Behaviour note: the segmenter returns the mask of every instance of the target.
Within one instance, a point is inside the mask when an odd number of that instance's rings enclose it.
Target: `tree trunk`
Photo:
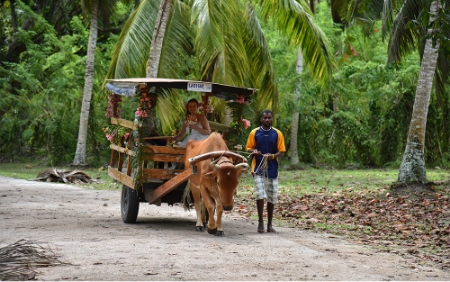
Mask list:
[[[299,109],[300,95],[301,81],[300,79],[294,91],[294,95],[293,99],[296,104],[294,108],[294,112],[292,115],[291,129],[290,144],[290,165],[295,166],[299,164],[298,147],[297,141],[298,139]],[[300,75],[303,71],[303,67],[304,63],[303,61],[303,57],[300,47],[298,50],[296,64],[296,73]]]
[[[147,70],[147,77],[152,78],[158,77],[158,73],[161,54],[162,47],[164,40],[165,33],[168,19],[169,18],[172,0],[162,0],[160,4],[157,20],[156,20],[154,29],[150,51],[149,56]]]
[[[411,121],[410,123],[406,146],[399,172],[398,178],[398,182],[406,182],[419,181],[423,183],[427,183],[424,155],[425,139],[427,116],[429,103],[437,61],[439,44],[433,47],[431,39],[427,39],[425,45],[416,92]],[[434,16],[438,7],[438,1],[433,1],[430,8],[430,13]]]
[[[13,28],[13,33],[16,33],[18,30],[18,24],[17,17],[15,9],[15,0],[10,0],[10,5],[11,21]]]
[[[310,0],[309,3],[310,8],[313,14],[315,14],[315,1],[314,0]]]
[[[151,47],[149,53],[149,60],[148,58],[146,77],[151,78],[157,78],[159,70],[159,65],[161,57],[162,47],[164,40],[167,23],[169,17],[171,6],[172,0],[161,0],[157,17],[152,37]],[[154,131],[154,122],[152,112],[150,109],[147,113],[147,117],[141,119],[146,132],[150,133]],[[135,122],[140,118],[135,116]],[[149,91],[154,93],[154,88]],[[147,137],[144,133],[144,135],[140,137]]]
[[[228,125],[229,127],[232,122],[232,113],[231,109],[227,106],[225,104],[225,107],[223,117],[223,124],[227,125],[227,127]]]
[[[92,11],[88,44],[86,63],[85,80],[84,90],[81,110],[79,128],[77,146],[73,163],[73,165],[86,165],[86,145],[90,107],[92,96],[94,73],[94,68],[96,44],[98,28],[98,18],[99,0],[93,0],[92,7]]]

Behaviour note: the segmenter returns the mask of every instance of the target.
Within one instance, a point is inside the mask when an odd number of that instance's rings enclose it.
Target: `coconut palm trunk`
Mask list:
[[[162,0],[159,9],[157,19],[155,24],[149,56],[147,67],[147,77],[154,78],[158,77],[158,72],[159,66],[166,28],[170,12],[172,0]]]
[[[406,146],[399,172],[398,178],[398,182],[409,182],[418,181],[423,183],[427,183],[424,154],[426,126],[429,102],[437,63],[439,45],[432,47],[432,39],[427,39],[425,44],[416,92],[411,121],[410,123]],[[432,1],[430,9],[431,16],[435,15],[438,8],[438,1]]]
[[[151,78],[157,78],[158,76],[159,66],[161,58],[162,48],[165,36],[166,28],[170,12],[172,0],[162,0],[160,4],[152,38],[147,65],[146,77]],[[153,132],[154,128],[154,123],[153,116],[151,112],[149,112],[147,117],[143,118],[143,123],[146,128],[146,132]],[[155,89],[150,89],[151,93]]]
[[[88,43],[86,63],[85,80],[84,90],[81,110],[79,128],[77,145],[73,165],[86,165],[86,144],[88,128],[88,124],[93,87],[95,53],[98,30],[98,18],[99,0],[93,0],[92,5],[92,10]]]
[[[291,129],[290,144],[290,163],[291,167],[299,165],[298,146],[297,142],[298,138],[299,111],[300,95],[301,81],[300,79],[294,91],[294,100],[297,105],[295,105],[295,109],[292,115]],[[303,71],[304,62],[302,53],[300,47],[298,50],[296,62],[296,73],[300,75]]]

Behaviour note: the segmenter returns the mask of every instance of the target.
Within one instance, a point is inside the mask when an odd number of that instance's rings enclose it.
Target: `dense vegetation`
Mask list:
[[[292,113],[297,110],[300,114],[298,137],[298,149],[301,162],[319,166],[326,165],[343,167],[350,165],[369,167],[398,166],[405,148],[407,133],[413,106],[420,61],[418,52],[408,56],[397,66],[387,66],[387,42],[382,40],[381,25],[373,28],[368,32],[355,23],[344,30],[333,25],[329,5],[322,1],[316,8],[316,21],[327,36],[339,63],[332,84],[325,88],[318,84],[306,71],[296,75],[295,68],[297,50],[289,46],[284,38],[274,30],[270,20],[263,27],[267,37],[277,77],[281,108],[277,115],[277,125],[285,134],[289,146]],[[0,1],[0,162],[11,162],[30,157],[42,159],[48,164],[68,164],[73,160],[77,139],[80,109],[83,92],[86,51],[89,32],[89,22],[78,4],[71,1],[49,1],[29,1]],[[89,120],[88,149],[88,162],[93,165],[106,163],[109,153],[107,149],[109,143],[101,129],[109,123],[105,113],[107,105],[107,94],[101,86],[110,65],[111,55],[121,28],[133,9],[118,2],[114,16],[101,21],[95,61],[95,84]],[[427,165],[445,167],[450,166],[450,125],[449,121],[450,105],[450,94],[446,91],[437,95],[433,92],[429,108],[425,147],[425,160]],[[301,81],[299,101],[293,97],[299,81]],[[252,120],[252,125],[258,124],[258,120]]]

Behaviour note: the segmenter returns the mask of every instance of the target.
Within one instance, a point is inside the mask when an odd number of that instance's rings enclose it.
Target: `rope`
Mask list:
[[[217,159],[212,161],[211,163],[212,163],[216,164],[219,160],[219,159],[223,157],[226,151],[223,151],[221,156],[217,158]]]
[[[261,169],[262,173],[261,177],[262,176],[266,181],[268,178],[268,157],[271,155],[269,154],[265,155],[262,155],[263,158],[262,159],[258,166],[255,170],[255,172],[256,172]]]

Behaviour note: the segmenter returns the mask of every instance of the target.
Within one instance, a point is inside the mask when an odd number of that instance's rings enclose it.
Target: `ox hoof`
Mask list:
[[[211,234],[216,234],[217,232],[217,226],[215,229],[211,229],[207,228],[208,233]]]
[[[223,231],[217,231],[218,232],[214,234],[216,235],[214,236],[223,237],[225,236]]]
[[[196,231],[199,232],[203,232],[204,231],[204,227],[202,226],[196,226]]]

